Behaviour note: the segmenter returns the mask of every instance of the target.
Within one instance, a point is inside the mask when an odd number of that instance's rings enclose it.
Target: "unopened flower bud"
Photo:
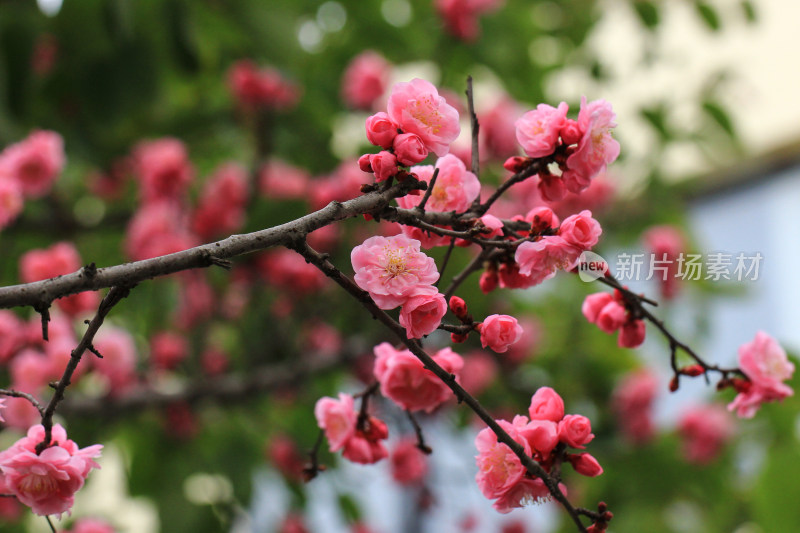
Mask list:
[[[674,392],[678,390],[679,386],[679,381],[677,376],[672,378],[669,384],[669,388],[670,392]]]
[[[503,165],[505,169],[513,173],[516,173],[520,171],[530,164],[532,158],[525,157],[519,156],[514,156],[509,158],[505,161]]]
[[[452,333],[451,334],[451,341],[454,343],[462,343],[466,341],[468,337],[468,334]]]
[[[481,290],[484,294],[488,294],[496,288],[498,284],[498,276],[496,270],[488,270],[483,272],[480,278],[479,282],[479,286]]]
[[[567,145],[577,144],[583,135],[577,121],[571,119],[567,119],[565,124],[560,131],[560,135],[563,142]]]
[[[372,173],[373,171],[372,167],[370,163],[370,154],[365,154],[359,157],[358,162],[359,167],[363,172]]]
[[[683,367],[680,372],[685,375],[695,377],[700,375],[704,373],[705,371],[702,365],[696,364]]]
[[[467,313],[467,306],[464,300],[457,296],[452,296],[449,301],[449,307],[451,311],[454,315],[460,319],[465,318]]]

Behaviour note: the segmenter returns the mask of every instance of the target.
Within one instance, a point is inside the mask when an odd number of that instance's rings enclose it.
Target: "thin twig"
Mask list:
[[[44,408],[36,398],[32,395],[24,392],[11,389],[0,389],[0,395],[11,397],[22,398],[26,400],[38,410],[40,416],[44,416]]]
[[[437,179],[439,174],[440,169],[435,167],[433,174],[425,192],[420,202],[414,209],[420,212],[424,212],[427,203],[433,192],[435,185]]]
[[[483,262],[488,256],[487,249],[482,249],[480,253],[458,274],[453,278],[450,284],[444,293],[445,299],[449,301],[450,298],[471,273],[480,269],[483,268]]]
[[[442,264],[439,270],[440,276],[433,285],[437,288],[440,282],[443,277],[445,270],[449,262],[450,258],[455,246],[456,239],[454,236],[451,240],[449,245],[442,260]]]
[[[422,429],[415,417],[411,411],[406,410],[407,417],[411,423],[416,435],[417,439],[417,443],[416,447],[421,451],[427,455],[430,455],[433,451],[425,442],[423,434]]]
[[[129,294],[130,287],[113,287],[101,302],[96,314],[90,323],[83,337],[76,348],[72,352],[68,363],[60,380],[56,382],[53,396],[42,414],[42,422],[45,432],[43,440],[36,446],[36,452],[40,453],[50,445],[54,414],[57,406],[63,400],[66,388],[70,385],[72,376],[81,360],[84,353],[92,343],[95,335],[102,324],[106,316],[115,305]]]

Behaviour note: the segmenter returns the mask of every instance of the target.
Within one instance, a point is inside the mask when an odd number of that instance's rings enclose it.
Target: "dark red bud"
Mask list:
[[[457,296],[452,296],[449,301],[449,307],[452,313],[459,318],[465,318],[467,313],[467,306],[464,300]]]
[[[462,343],[466,341],[468,337],[468,334],[452,333],[451,334],[451,340],[452,342],[457,344]]]
[[[672,378],[669,384],[669,388],[670,392],[674,392],[678,390],[679,386],[679,381],[677,376]]]
[[[695,377],[702,374],[706,371],[702,366],[698,364],[694,364],[681,369],[681,373],[685,375]]]
[[[512,173],[516,173],[520,171],[530,164],[532,158],[525,157],[519,156],[514,156],[509,158],[505,161],[503,165],[505,169]]]

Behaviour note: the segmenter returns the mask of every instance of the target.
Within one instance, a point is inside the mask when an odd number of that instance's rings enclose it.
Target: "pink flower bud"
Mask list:
[[[358,164],[361,171],[369,173],[372,173],[373,171],[370,160],[372,154],[364,154],[358,158]]]
[[[568,455],[569,460],[576,472],[589,477],[595,477],[600,475],[603,473],[603,469],[595,458],[591,455],[587,453]]]
[[[412,133],[404,133],[396,136],[393,141],[393,148],[398,161],[404,165],[413,165],[422,161],[427,157],[428,151],[420,137]]]
[[[572,447],[581,449],[595,437],[591,432],[591,423],[587,417],[580,415],[567,415],[558,423],[558,430],[559,440]]]
[[[532,209],[525,215],[524,220],[531,224],[531,230],[540,233],[548,229],[552,229],[558,227],[560,224],[559,218],[555,214],[550,207],[540,206]]]
[[[592,216],[591,212],[587,210],[583,210],[578,214],[570,216],[563,221],[557,233],[569,243],[583,250],[589,250],[597,243],[602,232],[600,225]]]
[[[398,126],[390,119],[387,113],[380,112],[367,118],[365,123],[367,140],[372,144],[387,149],[391,147],[394,139],[397,135]]]
[[[479,281],[479,285],[481,290],[484,294],[488,294],[496,288],[498,284],[498,278],[496,270],[488,270],[483,272],[481,276]]]
[[[550,420],[554,422],[559,422],[564,416],[564,404],[562,399],[556,391],[549,387],[540,387],[532,397],[529,409],[529,415],[532,420]]]
[[[488,347],[499,354],[507,351],[510,345],[515,343],[522,336],[522,328],[518,323],[516,318],[506,315],[499,315],[495,314],[486,318],[480,328],[481,342],[484,348]]]
[[[540,193],[543,199],[549,202],[555,202],[564,198],[566,191],[565,185],[560,177],[549,174],[540,175],[540,180],[537,186]]]
[[[577,121],[568,118],[560,131],[560,135],[563,142],[567,145],[577,144],[583,135],[583,133]]]
[[[519,172],[528,165],[529,165],[532,160],[532,158],[525,157],[521,156],[512,156],[507,159],[503,164],[504,168],[510,172],[515,173]]]
[[[590,323],[595,323],[597,320],[600,313],[605,306],[614,300],[612,294],[600,292],[602,293],[595,293],[587,296],[582,305],[582,313]]]
[[[398,170],[396,157],[391,153],[385,150],[375,154],[370,155],[369,161],[378,182],[383,181],[395,175]]]
[[[644,320],[633,320],[625,323],[620,330],[618,337],[618,344],[620,347],[635,348],[639,346],[644,342],[646,330]]]
[[[467,311],[467,306],[464,300],[457,296],[452,296],[449,301],[449,308],[457,318],[462,318],[466,317]]]
[[[596,324],[601,330],[607,333],[613,333],[627,322],[627,312],[624,307],[616,301],[612,301],[602,308],[597,317]]]

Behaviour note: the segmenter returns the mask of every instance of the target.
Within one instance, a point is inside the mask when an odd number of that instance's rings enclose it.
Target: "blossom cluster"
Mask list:
[[[512,261],[501,263],[498,268],[493,265],[482,274],[480,285],[483,292],[487,293],[499,286],[505,288],[525,288],[533,286],[553,277],[560,270],[570,270],[574,268],[582,252],[589,250],[597,243],[602,232],[601,226],[588,210],[569,216],[562,223],[550,208],[542,206],[531,209],[524,217],[517,218],[530,224],[531,229],[525,234],[518,234],[508,237],[516,239],[530,236],[533,240],[524,241],[517,247]]]
[[[366,132],[369,142],[384,149],[377,154],[364,154],[359,160],[359,166],[363,171],[374,173],[377,181],[381,182],[400,173],[399,165],[405,166],[414,165],[424,160],[430,151],[441,157],[447,154],[451,143],[458,137],[460,130],[458,111],[446,102],[434,85],[427,81],[416,78],[408,82],[401,82],[394,86],[389,97],[386,112],[379,112],[369,117],[366,122]]]
[[[522,448],[525,454],[539,463],[548,473],[559,468],[564,460],[568,461],[579,474],[593,477],[602,474],[603,470],[594,457],[587,453],[566,453],[567,447],[582,449],[594,438],[589,419],[581,415],[565,414],[563,399],[551,388],[542,386],[532,397],[527,416],[518,415],[510,422],[503,420],[496,421]],[[488,427],[478,433],[475,442],[478,453],[476,460],[478,470],[476,481],[483,495],[488,499],[494,499],[494,509],[505,514],[516,508],[549,499],[550,493],[543,480],[530,474],[511,448],[498,440],[497,435]],[[561,491],[565,492],[563,485],[559,484]]]
[[[646,330],[644,321],[635,317],[625,305],[625,299],[620,291],[616,290],[613,294],[602,292],[589,295],[585,298],[582,307],[582,313],[589,322],[595,324],[603,331],[609,334],[619,331],[617,340],[620,347],[636,348],[644,342]]]
[[[400,234],[392,237],[373,236],[354,248],[351,253],[351,260],[355,273],[354,280],[359,287],[368,292],[377,306],[382,309],[392,309],[402,305],[399,321],[406,329],[409,338],[420,338],[434,331],[439,325],[447,310],[447,304],[444,297],[433,284],[440,277],[434,260],[420,251],[420,242]]]
[[[26,198],[40,198],[49,192],[54,182],[62,171],[65,161],[65,157],[62,137],[56,132],[40,130],[32,132],[26,139],[8,146],[0,153],[0,228],[5,227],[21,213]]]
[[[14,495],[19,501],[28,506],[38,515],[58,515],[69,513],[74,501],[74,495],[83,486],[90,471],[99,466],[94,459],[100,456],[102,445],[94,445],[80,449],[73,441],[68,439],[66,432],[62,426],[55,424],[52,429],[52,444],[40,453],[36,452],[36,446],[44,440],[45,430],[41,425],[32,426],[26,435],[0,454],[0,493]]]
[[[517,139],[525,152],[531,158],[541,158],[550,156],[560,150],[557,160],[562,174],[558,177],[546,169],[539,173],[539,191],[544,199],[552,201],[560,200],[568,192],[579,193],[589,187],[593,178],[605,171],[607,165],[616,160],[620,150],[619,144],[611,135],[615,116],[609,103],[604,100],[588,102],[583,96],[577,120],[567,119],[568,105],[562,101],[557,108],[545,104],[539,104],[536,109],[527,112],[515,122]],[[512,158],[506,162],[506,167],[515,170],[528,163],[522,158]]]
[[[351,461],[362,464],[369,464],[374,463],[388,456],[388,452],[382,441],[388,437],[388,430],[386,424],[376,417],[366,414],[361,414],[354,409],[354,400],[352,396],[341,392],[338,400],[330,397],[323,397],[317,401],[314,411],[317,422],[320,428],[324,430],[331,452],[343,451],[343,456]]]

